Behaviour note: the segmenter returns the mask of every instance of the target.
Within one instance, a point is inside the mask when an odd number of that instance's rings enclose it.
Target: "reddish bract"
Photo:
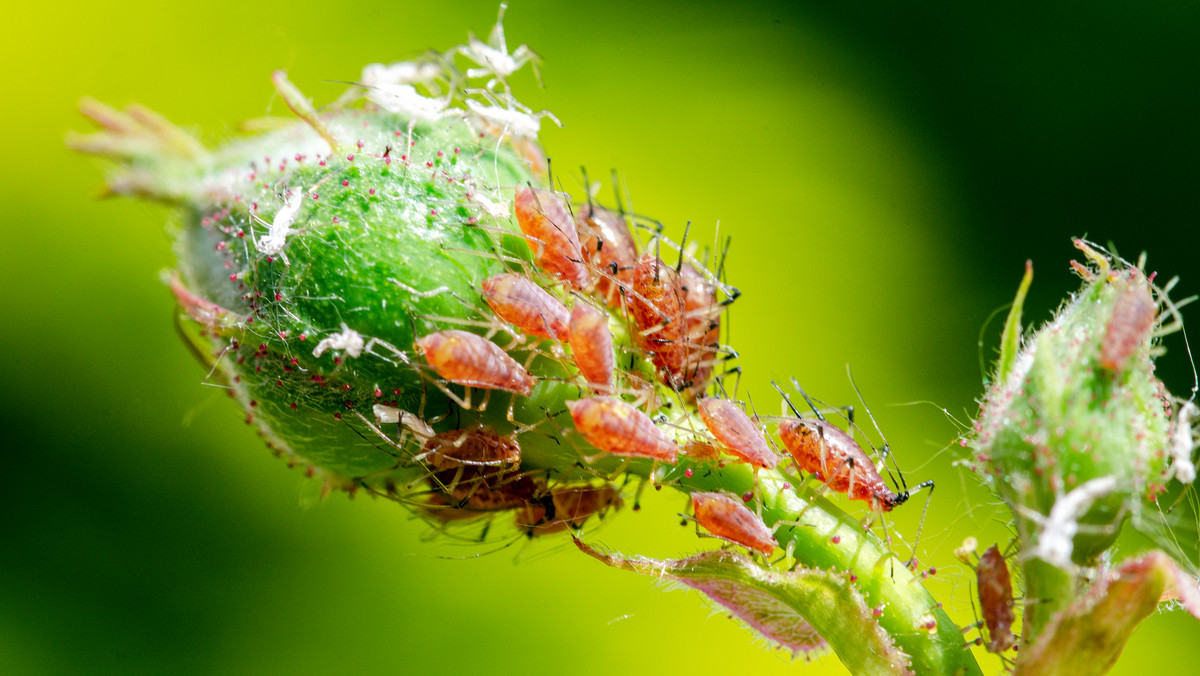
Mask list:
[[[801,469],[810,472],[834,491],[847,494],[849,498],[869,502],[875,511],[889,511],[907,499],[890,490],[863,449],[846,432],[823,420],[788,419],[779,425],[780,439]]]
[[[534,282],[516,273],[507,273],[488,278],[482,282],[482,297],[499,317],[511,323],[529,335],[560,340],[566,339],[569,314],[565,306],[556,298],[544,290]]]
[[[980,558],[976,568],[978,592],[984,621],[988,629],[989,640],[987,646],[989,652],[1000,653],[1015,646],[1015,637],[1010,629],[1015,619],[1012,584],[1010,574],[1004,558],[996,545],[991,545]]]
[[[699,402],[698,409],[708,430],[729,452],[741,460],[757,467],[769,469],[775,467],[778,462],[778,458],[765,441],[763,433],[735,403],[727,399],[715,398],[706,398]]]
[[[771,532],[757,515],[742,504],[740,500],[722,493],[712,492],[693,492],[691,496],[697,522],[712,534],[718,537],[770,555],[778,545]]]
[[[655,459],[675,463],[678,453],[678,447],[668,436],[658,429],[650,418],[625,402],[606,396],[596,397],[566,402],[576,427],[586,440],[598,449],[617,455]]]
[[[569,342],[576,365],[594,391],[603,393],[611,391],[614,362],[613,342],[606,314],[582,301],[577,301],[571,314],[568,329]]]
[[[1147,338],[1155,325],[1157,314],[1157,307],[1149,286],[1140,275],[1134,272],[1114,304],[1112,314],[1106,326],[1102,342],[1100,362],[1104,368],[1119,373],[1132,355]]]
[[[417,345],[423,352],[427,361],[442,378],[460,385],[513,392],[528,396],[536,380],[524,368],[493,343],[475,334],[459,330],[447,330],[428,335],[418,340]]]
[[[592,205],[585,205],[579,208],[578,231],[584,261],[590,264],[597,273],[595,292],[610,306],[619,306],[621,302],[621,289],[631,284],[637,259],[637,247],[627,220],[617,213]]]
[[[516,194],[514,209],[518,224],[541,269],[564,280],[576,288],[582,289],[588,285],[590,278],[588,269],[580,260],[581,252],[575,225],[558,195],[550,191],[521,188]]]
[[[684,389],[690,381],[686,377],[686,326],[684,318],[684,295],[679,275],[674,269],[655,256],[647,253],[639,259],[633,274],[633,293],[629,298],[629,305],[636,329],[637,345],[651,354],[652,362],[658,367],[665,384],[677,390]]]

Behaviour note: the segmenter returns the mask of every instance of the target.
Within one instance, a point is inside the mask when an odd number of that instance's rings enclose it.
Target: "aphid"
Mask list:
[[[623,503],[619,489],[612,485],[607,484],[599,486],[562,486],[554,488],[549,495],[529,502],[518,511],[516,522],[518,527],[526,531],[532,536],[546,535],[570,529],[580,529],[591,516],[604,513],[611,509],[619,509]]]
[[[622,456],[647,458],[675,463],[679,450],[676,444],[654,424],[652,420],[632,406],[618,399],[603,396],[566,402],[577,429],[590,444],[603,451]]]
[[[582,301],[577,301],[571,314],[568,329],[569,342],[576,366],[594,391],[607,394],[611,389],[614,367],[613,341],[606,313]]]
[[[526,333],[535,336],[563,340],[567,338],[568,311],[560,301],[532,281],[519,274],[509,273],[488,278],[482,282],[482,297],[499,317],[513,324]]]
[[[721,398],[704,398],[698,404],[698,409],[708,430],[729,452],[743,461],[760,468],[771,469],[778,463],[778,457],[766,443],[763,433],[733,401]]]
[[[589,272],[580,259],[580,248],[574,223],[559,197],[551,191],[523,188],[517,191],[514,203],[514,211],[520,228],[536,257],[539,267],[580,289],[588,285]]]
[[[515,440],[501,436],[491,427],[480,425],[473,428],[447,431],[433,436],[426,441],[422,455],[423,459],[435,468],[440,470],[468,466],[503,468],[510,468],[518,466],[521,460],[521,449]]]
[[[667,385],[677,390],[683,389],[687,384],[685,369],[686,356],[684,311],[685,301],[679,274],[656,256],[647,253],[639,259],[633,274],[633,293],[630,297],[629,305],[637,331],[637,342],[640,347],[650,352],[653,362],[660,370]]]
[[[584,260],[601,273],[596,282],[595,292],[610,306],[618,306],[622,303],[621,289],[630,287],[637,262],[637,247],[627,220],[618,213],[590,204],[581,207],[577,219],[577,228]]]
[[[427,335],[416,341],[417,346],[422,350],[427,361],[442,378],[460,385],[507,391],[529,396],[536,379],[498,346],[478,335],[460,330],[446,330]]]
[[[1012,583],[1009,570],[1003,556],[996,545],[992,545],[983,554],[976,565],[977,585],[982,614],[988,630],[987,651],[998,654],[1015,646],[1015,638],[1011,630],[1015,618]]]
[[[684,292],[684,310],[686,343],[684,368],[687,380],[692,384],[692,389],[702,391],[712,371],[720,340],[720,314],[722,307],[717,303],[716,286],[689,262],[685,260],[680,265],[681,286]]]
[[[849,499],[867,501],[874,511],[889,511],[907,501],[915,490],[934,484],[929,480],[910,490],[892,491],[884,481],[875,465],[860,446],[849,434],[825,420],[801,389],[806,400],[817,415],[818,420],[808,420],[797,417],[783,421],[778,427],[780,438],[800,469],[810,472],[833,491],[846,494]],[[785,401],[791,406],[790,400],[785,396]],[[800,416],[793,406],[793,413]]]
[[[716,492],[693,492],[691,495],[697,523],[717,537],[761,552],[767,555],[771,554],[778,545],[771,532],[757,515],[742,504],[741,500],[725,494]]]
[[[1127,361],[1148,337],[1154,326],[1157,316],[1157,307],[1148,284],[1135,272],[1127,283],[1114,304],[1112,314],[1107,323],[1102,341],[1100,363],[1104,368],[1119,374]]]

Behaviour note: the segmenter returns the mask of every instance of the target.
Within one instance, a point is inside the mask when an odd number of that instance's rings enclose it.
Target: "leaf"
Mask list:
[[[714,551],[679,560],[661,560],[605,554],[576,538],[575,543],[584,552],[610,566],[675,581],[700,591],[727,609],[761,635],[801,655],[810,655],[828,644],[852,673],[865,676],[909,674],[909,657],[894,645],[891,637],[882,629],[856,587],[842,574],[803,568],[785,572],[762,568],[744,555],[725,550]]]

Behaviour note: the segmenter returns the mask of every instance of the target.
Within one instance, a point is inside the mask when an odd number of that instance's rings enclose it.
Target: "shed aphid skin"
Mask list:
[[[277,256],[282,255],[287,245],[287,237],[294,232],[291,228],[295,221],[303,204],[304,190],[296,188],[288,191],[284,204],[277,212],[268,228],[267,234],[255,240],[255,248],[261,253],[271,256]]]
[[[1158,305],[1155,301],[1149,284],[1139,270],[1132,268],[1128,273],[1128,278],[1120,281],[1124,286],[1113,307],[1112,314],[1107,323],[1101,347],[1100,365],[1118,375],[1128,360],[1150,335],[1157,323]]]
[[[465,75],[469,78],[490,77],[486,85],[490,91],[499,83],[507,86],[505,79],[521,68],[524,64],[529,63],[537,76],[538,55],[526,45],[521,45],[509,54],[502,22],[508,3],[501,3],[497,21],[486,43],[480,40],[473,34],[469,35],[468,44],[457,48],[457,52],[477,64],[477,68],[468,69]]]
[[[566,307],[557,299],[532,281],[518,273],[506,273],[483,280],[481,296],[500,318],[513,324],[527,334],[544,338],[551,338],[561,341],[566,340],[570,315]]]
[[[341,326],[341,331],[334,333],[318,342],[313,351],[313,357],[319,357],[329,350],[335,350],[342,351],[344,355],[356,358],[360,357],[366,348],[366,342],[362,335],[350,328],[343,322]]]
[[[683,390],[688,384],[686,377],[686,325],[684,319],[685,300],[679,274],[655,255],[647,253],[640,258],[634,270],[632,292],[629,296],[629,306],[636,332],[635,337],[638,346],[650,353],[651,360],[659,370],[661,381],[676,390]]]
[[[800,469],[810,472],[833,491],[846,494],[849,499],[867,501],[873,511],[887,512],[907,501],[914,492],[924,487],[933,487],[933,481],[927,481],[909,490],[904,486],[902,476],[899,492],[889,489],[876,466],[861,447],[849,434],[827,421],[802,389],[801,393],[818,418],[814,421],[802,418],[787,396],[776,383],[776,388],[797,417],[784,420],[778,427],[780,438]]]
[[[645,458],[675,463],[679,452],[677,444],[656,426],[650,418],[632,406],[618,399],[605,396],[596,396],[591,398],[569,401],[566,404],[577,429],[589,443],[602,451],[625,457]]]
[[[986,645],[988,652],[1000,654],[1016,646],[1016,638],[1011,630],[1015,619],[1013,591],[1010,573],[1006,561],[996,545],[992,544],[980,558],[975,568],[979,599],[984,622],[988,630],[988,641]]]
[[[1191,457],[1197,446],[1192,425],[1196,415],[1200,413],[1195,403],[1191,400],[1185,400],[1180,405],[1172,429],[1168,450],[1172,462],[1169,471],[1170,476],[1184,484],[1191,484],[1196,478],[1196,468]]]
[[[558,195],[548,190],[522,188],[517,191],[514,203],[514,210],[518,224],[536,258],[539,268],[567,282],[577,289],[588,287],[590,276],[587,267],[580,261],[581,251],[574,222]]]
[[[776,466],[779,458],[766,443],[763,433],[735,402],[721,398],[703,398],[698,403],[698,410],[708,430],[722,445],[726,450],[740,460],[758,468],[770,469]]]
[[[437,374],[446,380],[459,385],[506,391],[529,396],[536,381],[522,366],[495,344],[475,334],[459,330],[446,330],[424,336],[416,341],[427,361]]]
[[[766,555],[773,553],[778,545],[771,531],[759,517],[745,506],[740,499],[720,492],[692,492],[691,496],[697,524],[717,537],[756,550]]]
[[[1048,516],[1017,506],[1022,515],[1042,525],[1035,545],[1024,553],[1024,558],[1039,558],[1056,567],[1066,570],[1074,570],[1072,556],[1074,549],[1074,539],[1081,529],[1078,519],[1086,513],[1094,502],[1117,489],[1117,479],[1111,475],[1095,478],[1077,486],[1069,492],[1059,497],[1052,507]]]
[[[608,314],[593,307],[583,300],[576,300],[568,323],[568,336],[575,364],[593,391],[599,394],[611,393],[615,361],[612,336],[608,323]]]

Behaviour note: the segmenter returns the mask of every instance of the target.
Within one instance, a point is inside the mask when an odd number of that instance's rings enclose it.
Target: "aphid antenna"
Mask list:
[[[884,468],[900,496],[902,496],[902,502],[912,495],[908,489],[902,473],[894,456],[890,451],[890,446],[885,436],[877,423],[852,375],[851,367],[847,363],[846,368],[848,378],[862,405],[883,443],[880,453]],[[896,474],[894,475],[885,462],[889,456]],[[899,476],[899,484],[896,477]]]

